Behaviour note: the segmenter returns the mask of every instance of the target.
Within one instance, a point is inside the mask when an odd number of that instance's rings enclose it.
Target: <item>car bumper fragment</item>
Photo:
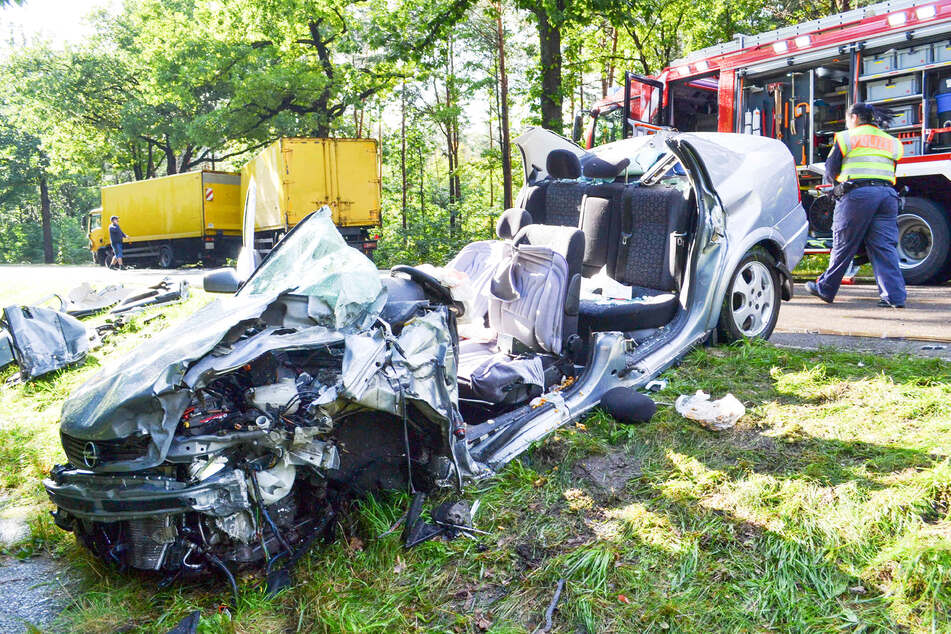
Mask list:
[[[43,480],[46,491],[55,505],[78,518],[107,522],[126,520],[195,511],[221,517],[250,508],[247,483],[242,472],[229,470],[190,486],[166,477],[156,476],[101,475],[86,471],[60,467],[54,470],[49,479]]]

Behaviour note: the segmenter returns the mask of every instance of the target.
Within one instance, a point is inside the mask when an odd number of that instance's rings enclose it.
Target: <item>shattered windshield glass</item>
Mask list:
[[[309,297],[308,313],[318,324],[338,329],[346,327],[367,328],[375,319],[385,301],[385,293],[376,266],[359,251],[349,246],[333,224],[330,208],[325,206],[296,226],[278,245],[254,273],[237,295],[246,297],[286,292]]]
[[[600,158],[613,163],[619,162],[625,158],[630,159],[630,163],[623,175],[629,177],[639,177],[648,171],[652,165],[669,152],[665,141],[670,135],[660,132],[655,134],[618,141],[594,148],[590,152]]]

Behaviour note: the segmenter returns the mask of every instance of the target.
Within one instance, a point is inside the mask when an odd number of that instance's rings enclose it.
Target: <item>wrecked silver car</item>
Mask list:
[[[241,285],[230,270],[206,276],[206,290],[238,291],[203,308],[183,324],[146,343],[82,387],[63,406],[61,433],[68,464],[55,467],[44,485],[56,508],[55,521],[104,559],[127,567],[173,575],[238,567],[291,562],[325,530],[342,501],[375,489],[407,488],[429,491],[487,478],[548,433],[585,415],[614,387],[634,392],[702,341],[770,336],[781,302],[792,294],[789,273],[801,257],[807,227],[791,155],[783,144],[767,138],[725,134],[661,134],[622,141],[587,152],[549,132],[533,130],[519,138],[526,171],[518,209],[507,211],[498,222],[499,239],[468,244],[446,268],[400,266],[382,272],[341,238],[324,208],[294,228]]]

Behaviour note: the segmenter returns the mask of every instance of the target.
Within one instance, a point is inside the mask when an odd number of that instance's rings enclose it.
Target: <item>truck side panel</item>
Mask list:
[[[242,219],[243,207],[240,196],[241,192],[241,178],[240,174],[207,171],[202,173],[202,196],[204,208],[204,224],[206,233],[214,235],[220,230],[225,235],[240,236],[242,228]]]
[[[106,187],[102,189],[103,224],[108,223],[111,216],[119,216],[120,226],[128,236],[126,242],[132,243],[153,240],[164,240],[202,236],[203,215],[201,189],[202,177],[200,171]]]
[[[255,226],[257,232],[279,230],[286,228],[286,220],[284,210],[284,164],[281,150],[282,140],[278,140],[265,148],[242,168],[240,182],[241,215],[251,177],[255,180],[256,192]]]

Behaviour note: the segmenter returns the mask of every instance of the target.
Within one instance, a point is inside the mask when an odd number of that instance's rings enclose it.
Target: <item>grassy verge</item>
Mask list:
[[[568,580],[555,619],[556,631],[951,631],[951,365],[932,359],[782,350],[763,344],[695,351],[668,374],[669,388],[655,396],[661,407],[651,424],[624,427],[597,412],[580,425],[556,433],[493,480],[469,487],[466,497],[483,501],[475,522],[489,537],[430,543],[404,553],[397,534],[377,539],[404,511],[406,495],[390,494],[361,502],[338,526],[339,540],[317,549],[299,565],[294,588],[267,599],[253,576],[241,579],[238,610],[229,615],[215,611],[227,597],[225,584],[217,579],[158,591],[155,578],[119,574],[92,558],[51,524],[39,479],[61,457],[55,425],[62,398],[104,362],[128,351],[140,339],[197,307],[206,298],[196,297],[149,325],[134,324],[85,365],[29,386],[0,387],[0,481],[3,511],[27,509],[34,537],[21,545],[24,553],[46,550],[80,573],[84,582],[56,627],[56,631],[166,631],[191,610],[202,609],[201,631],[389,632],[393,631],[524,632],[538,627],[559,578]],[[730,390],[747,405],[747,413],[733,430],[712,434],[679,417],[671,405],[677,395],[698,389],[720,396]]]
[[[796,281],[806,281],[813,280],[825,271],[828,266],[829,259],[829,255],[805,255],[793,272],[793,276]],[[860,267],[856,277],[863,280],[874,281],[874,275],[872,267],[869,263]]]

